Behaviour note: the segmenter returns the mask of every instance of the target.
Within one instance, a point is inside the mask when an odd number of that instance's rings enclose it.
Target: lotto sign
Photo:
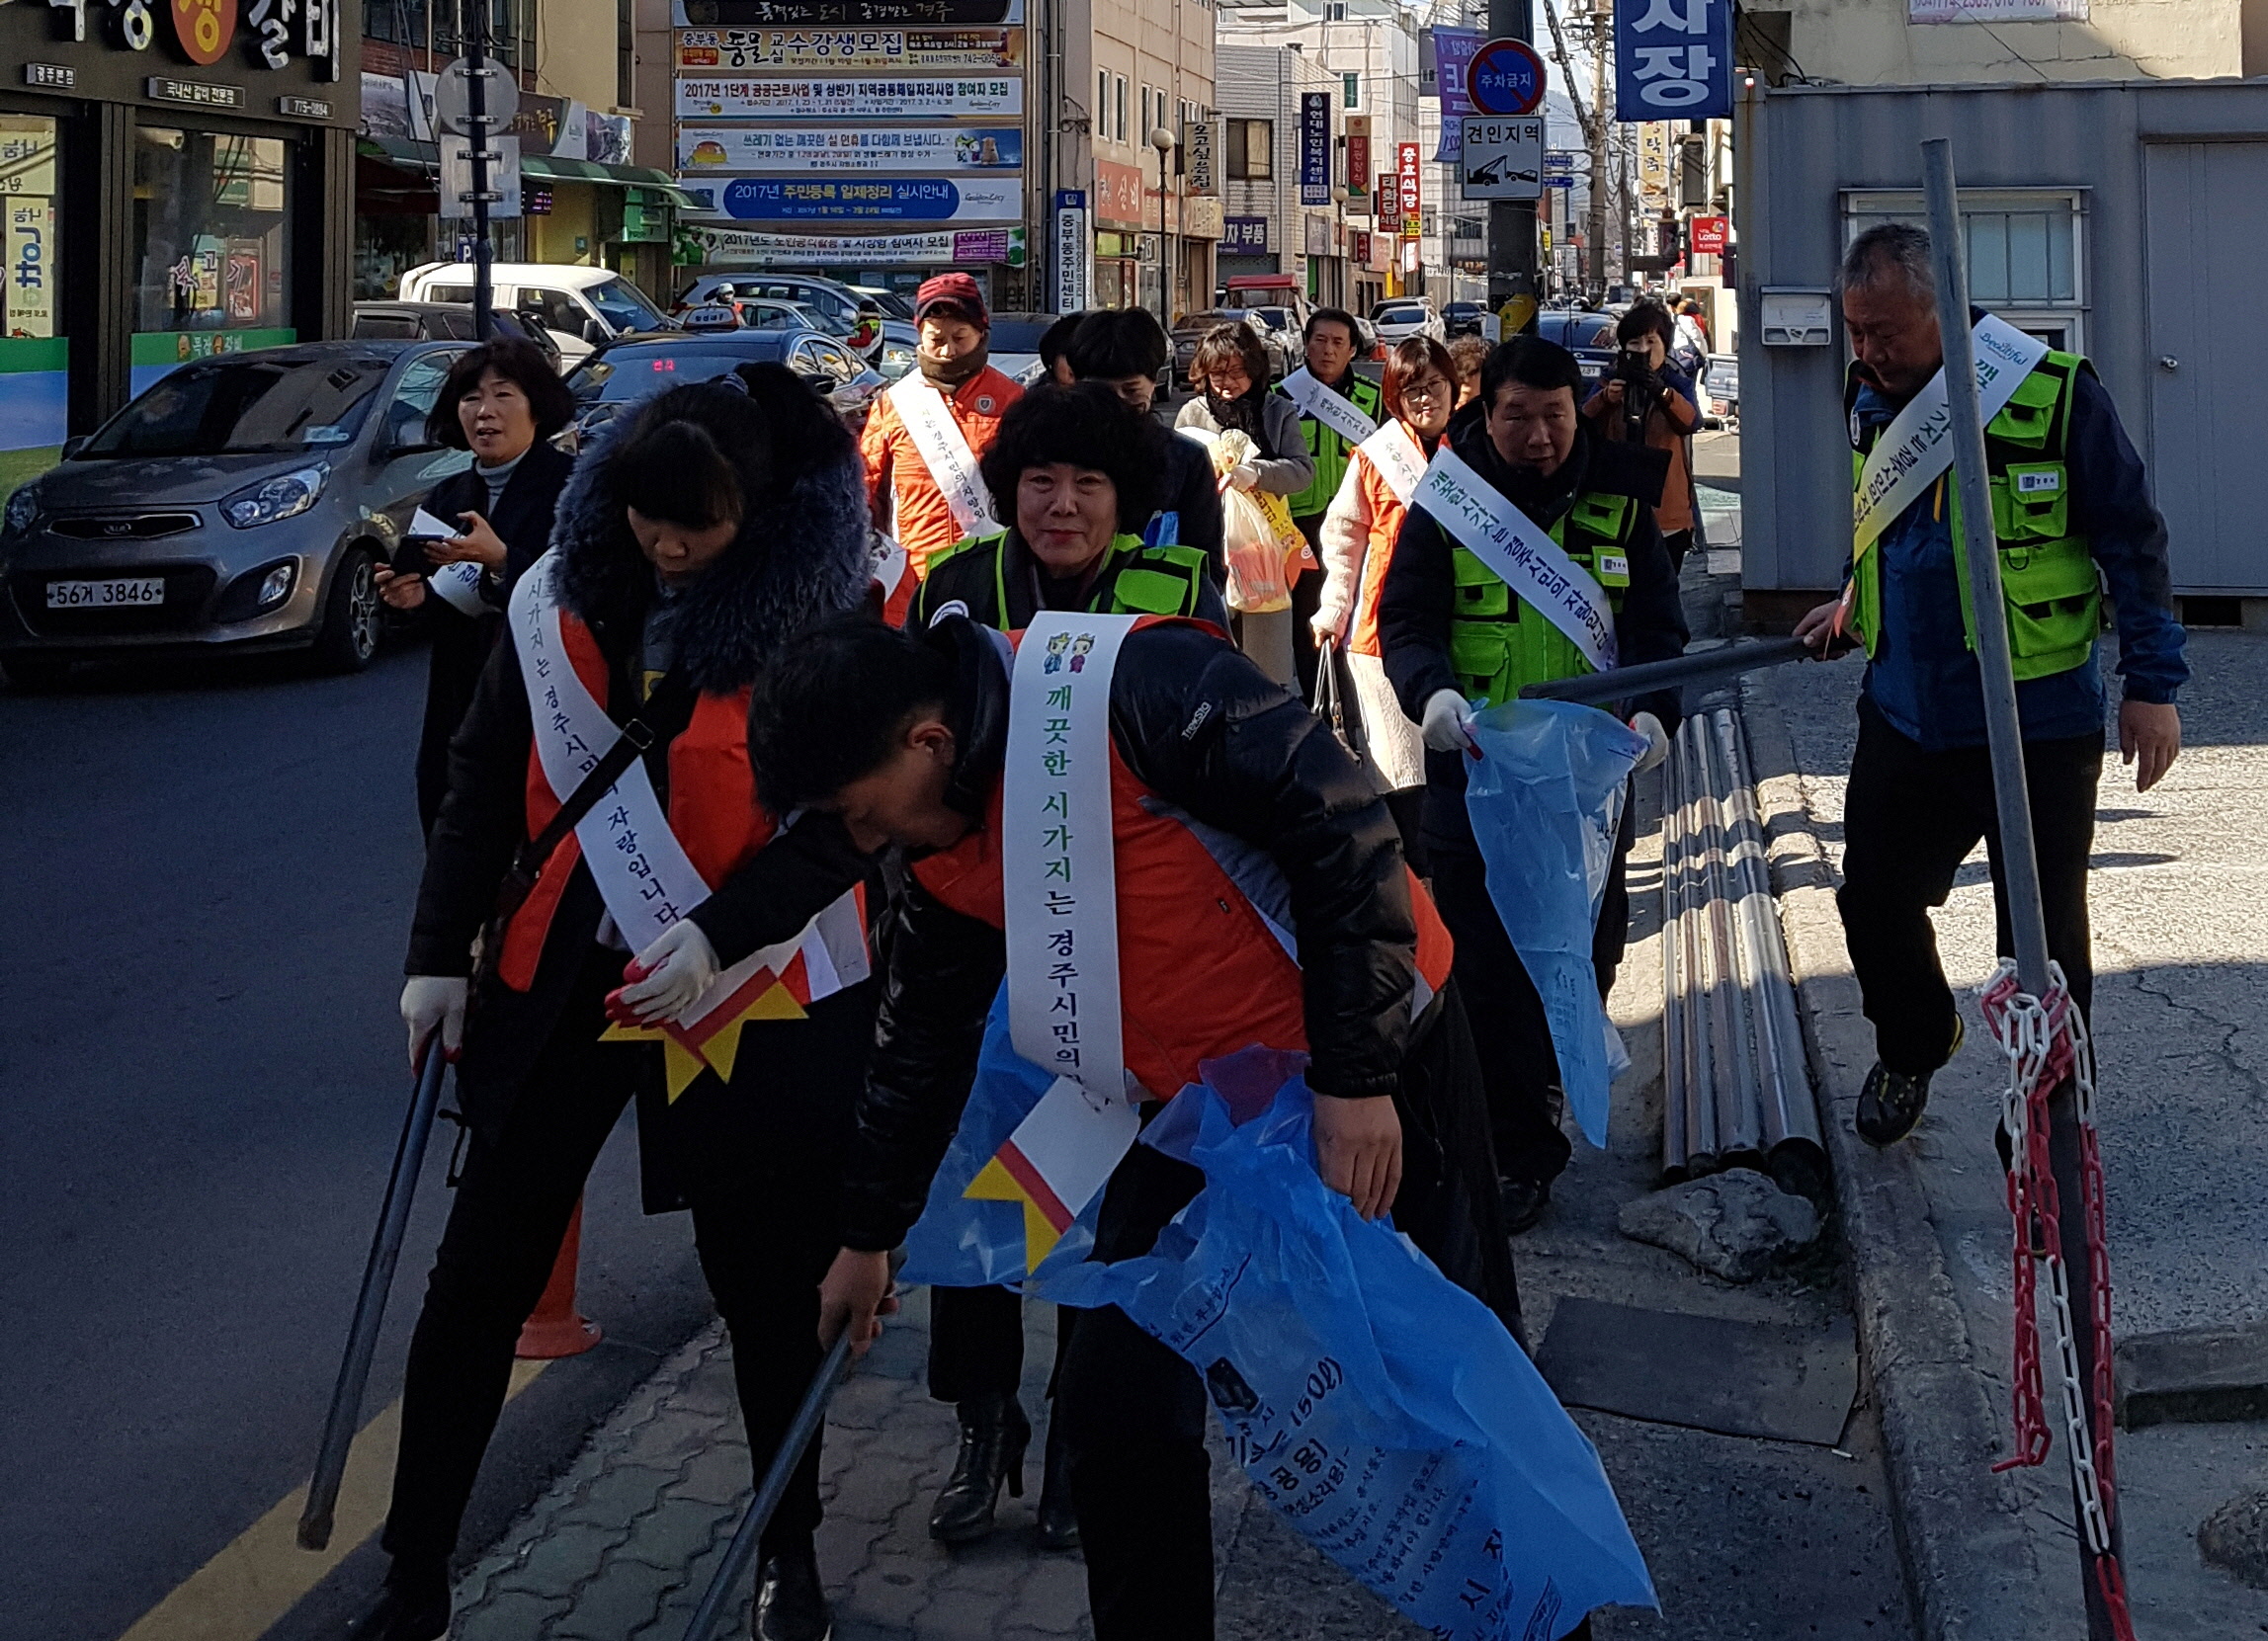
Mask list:
[[[1726,247],[1728,230],[1727,218],[1720,216],[1695,216],[1691,222],[1691,248],[1697,254],[1722,255]]]
[[[1487,41],[1474,52],[1468,69],[1468,95],[1474,113],[1501,116],[1519,116],[1531,113],[1543,100],[1547,84],[1545,65],[1531,46],[1518,40],[1500,39]]]
[[[1399,143],[1397,150],[1396,202],[1402,221],[1403,237],[1414,240],[1421,235],[1421,146],[1414,142]]]
[[[1625,123],[1672,119],[1729,118],[1732,112],[1732,0],[1615,0],[1616,119]]]

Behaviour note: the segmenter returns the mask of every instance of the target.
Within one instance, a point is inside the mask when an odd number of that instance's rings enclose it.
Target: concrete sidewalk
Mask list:
[[[2098,1058],[2117,1337],[2268,1319],[2268,1041],[2258,1022],[2268,967],[2268,639],[2231,631],[2191,635],[2196,684],[2183,695],[2186,751],[2165,783],[2138,797],[2112,750],[2101,789],[2092,892]],[[1941,953],[1969,1025],[1967,1047],[1934,1081],[1929,1113],[1913,1138],[1886,1155],[1844,1145],[1843,1200],[1867,1203],[1883,1246],[1853,1252],[1902,1261],[1874,1319],[1872,1372],[1895,1383],[1886,1412],[1900,1490],[1900,1529],[1924,1592],[1924,1636],[2080,1635],[2077,1561],[2061,1436],[2047,1468],[1992,1479],[1986,1467],[2009,1450],[2010,1227],[1990,1137],[2005,1074],[1975,1006],[1994,961],[1992,895],[1980,845],[1935,922]],[[1861,663],[1792,667],[1750,676],[1745,698],[1769,814],[1776,785],[1822,852],[1821,881],[1804,884],[1801,861],[1780,861],[1791,949],[1814,988],[1847,987],[1847,1009],[1811,1009],[1823,1108],[1843,1123],[1872,1054],[1831,902]],[[2145,1641],[2268,1633],[2268,1598],[2201,1562],[2196,1527],[2224,1502],[2268,1480],[2268,1425],[2165,1425],[2118,1435],[2118,1458],[2133,1614]],[[1902,1223],[1918,1240],[1893,1250]]]

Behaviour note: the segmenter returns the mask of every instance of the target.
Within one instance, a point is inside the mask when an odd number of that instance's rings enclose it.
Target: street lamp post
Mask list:
[[[1167,229],[1167,220],[1170,155],[1177,144],[1175,134],[1161,125],[1150,130],[1148,140],[1158,153],[1160,171],[1159,300],[1160,328],[1170,330],[1171,324],[1170,260]]]

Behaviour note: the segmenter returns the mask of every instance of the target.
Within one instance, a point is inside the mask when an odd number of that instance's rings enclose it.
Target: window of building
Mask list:
[[[1247,120],[1230,119],[1224,123],[1224,155],[1225,173],[1230,179],[1263,181],[1272,179],[1273,121]]]
[[[1971,299],[1979,305],[2006,310],[2011,322],[2052,335],[2058,346],[2077,347],[2083,309],[2087,306],[2082,231],[2085,214],[2085,192],[2071,189],[1963,190],[1960,199]],[[1869,228],[1892,220],[1926,227],[1926,208],[1920,193],[1854,190],[1844,196],[1845,245]]]
[[[1094,114],[1094,135],[1099,140],[1108,140],[1111,133],[1110,110],[1111,104],[1111,76],[1107,70],[1097,69],[1097,95]]]
[[[144,125],[137,130],[134,159],[135,331],[153,333],[280,328],[290,324],[288,149],[285,140]]]
[[[1129,80],[1125,75],[1116,75],[1114,79],[1115,123],[1115,139],[1123,144],[1129,140],[1129,106],[1128,102]]]
[[[617,50],[618,78],[617,107],[631,108],[636,106],[634,20],[633,8],[634,0],[617,0]]]

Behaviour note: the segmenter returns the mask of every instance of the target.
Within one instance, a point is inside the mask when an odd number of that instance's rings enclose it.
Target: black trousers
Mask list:
[[[1890,726],[1869,700],[1861,699],[1860,733],[1846,792],[1844,881],[1837,898],[1866,1015],[1876,1027],[1878,1058],[1890,1070],[1923,1076],[1946,1063],[1954,1041],[1957,1008],[1942,971],[1928,910],[1945,904],[1962,862],[1981,838],[1986,842],[1995,900],[1997,952],[2012,953],[1988,751],[1982,747],[1929,752]],[[2049,946],[2083,1014],[2091,1008],[2092,977],[2086,882],[2105,743],[2098,735],[2025,742],[2025,761]]]
[[[927,1367],[928,1391],[935,1400],[959,1404],[993,1393],[1015,1398],[1020,1392],[1025,1359],[1022,1294],[1013,1289],[1000,1286],[964,1288],[937,1286],[930,1291],[931,1329]],[[1058,1379],[1079,1312],[1066,1308],[1058,1312],[1054,1378]]]
[[[625,1106],[658,1064],[653,1044],[599,1043],[605,992],[620,983],[623,953],[593,948],[565,1013],[499,1132],[472,1140],[409,1350],[393,1494],[382,1544],[398,1561],[440,1563],[454,1551],[464,1508],[506,1395],[519,1329],[542,1292],[590,1169]],[[806,1022],[750,1025],[730,1089],[706,1076],[660,1117],[681,1129],[667,1149],[691,1163],[672,1174],[691,1203],[701,1265],[732,1338],[736,1383],[756,1474],[763,1472],[819,1362],[817,1286],[840,1244],[835,1198],[841,1161],[823,1139],[779,1156],[779,1132],[826,1135],[845,1130],[872,1027],[872,984],[815,1004]],[[785,1544],[819,1524],[817,1442],[812,1443],[766,1537]],[[807,1108],[769,1124],[765,1107],[793,1098]],[[808,1105],[840,1107],[814,1119]]]
[[[1294,657],[1302,700],[1311,701],[1315,696],[1318,668],[1318,647],[1311,620],[1319,609],[1325,578],[1321,565],[1320,530],[1325,514],[1318,514],[1294,520],[1316,559],[1318,567],[1304,570],[1292,581]]]
[[[1454,973],[1468,1008],[1481,1024],[1473,1032],[1484,1084],[1495,1158],[1505,1179],[1548,1182],[1559,1176],[1571,1156],[1571,1144],[1558,1126],[1560,1073],[1541,996],[1504,929],[1488,893],[1481,857],[1470,850],[1445,847],[1436,833],[1430,852],[1434,899],[1455,944]],[[1627,864],[1635,839],[1635,802],[1626,800],[1621,831],[1594,931],[1592,955],[1602,999],[1609,993],[1627,944],[1630,914]]]
[[[1215,1607],[1206,1395],[1198,1370],[1112,1306],[1082,1313],[1060,1369],[1055,1417],[1063,1424],[1074,1510],[1080,1528],[1096,1641],[1212,1641]],[[1415,1028],[1396,1105],[1404,1129],[1404,1180],[1392,1209],[1394,1222],[1452,1278],[1488,1302],[1518,1337],[1517,1286],[1496,1201],[1476,1061],[1453,981]],[[1137,1144],[1112,1176],[1098,1220],[1096,1258],[1115,1262],[1148,1253],[1161,1229],[1204,1186],[1199,1170]]]

